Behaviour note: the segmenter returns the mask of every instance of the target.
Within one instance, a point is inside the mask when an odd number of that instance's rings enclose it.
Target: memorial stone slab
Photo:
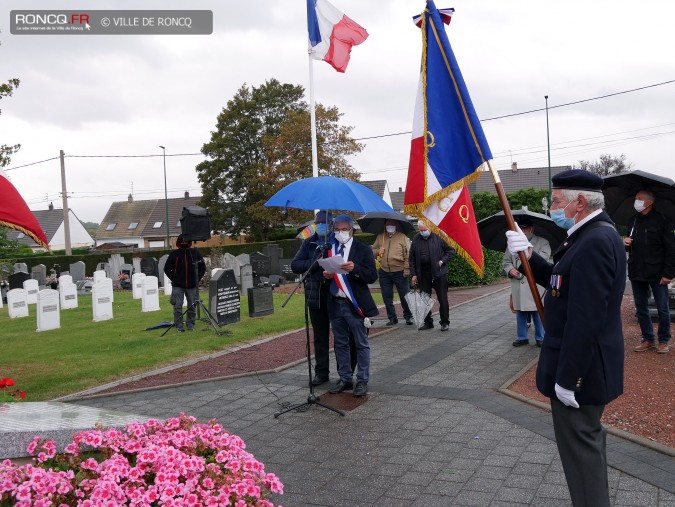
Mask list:
[[[26,272],[19,271],[21,272],[16,272],[8,276],[9,289],[23,289],[23,284],[26,280],[30,279],[30,275]]]
[[[153,257],[148,257],[141,259],[141,273],[143,273],[148,277],[153,276],[157,278],[158,276],[158,261]]]
[[[31,277],[38,281],[39,286],[45,285],[45,282],[47,274],[47,270],[45,264],[39,264],[32,267],[31,270]]]
[[[160,284],[163,285],[164,275],[164,269],[166,262],[168,258],[168,254],[166,254],[161,256],[158,262],[158,268]]]
[[[112,319],[113,317],[113,289],[112,280],[108,278],[103,278],[96,281],[93,286],[92,293],[92,300],[93,320],[97,322]]]
[[[209,283],[209,311],[215,318],[219,326],[234,323],[240,321],[240,312],[241,306],[239,290],[236,281],[233,270],[218,270]]]
[[[250,264],[250,255],[246,253],[239,254],[241,255],[236,256],[236,258],[240,266],[240,267],[245,265]]]
[[[90,280],[77,281],[76,286],[78,294],[91,294],[91,293],[93,289],[93,282]]]
[[[126,278],[120,279],[120,287],[127,290],[132,288],[131,278],[133,274],[134,269],[132,264],[121,264],[121,275],[126,275]]]
[[[263,248],[263,253],[270,258],[270,270],[269,275],[281,275],[280,265],[279,261],[283,255],[283,251],[279,245],[275,244],[268,244]]]
[[[167,275],[163,273],[163,278],[164,282],[163,286],[164,292],[165,295],[170,296],[172,291],[172,285],[171,281]]]
[[[67,285],[75,283],[73,281],[72,275],[68,274],[62,274],[59,278],[59,286],[63,285],[63,284]]]
[[[61,276],[59,284],[58,289],[60,297],[60,306],[62,310],[77,308],[78,306],[78,299],[77,295],[78,291],[76,283],[64,283],[64,276]]]
[[[38,281],[33,279],[29,279],[23,282],[23,287],[26,292],[26,298],[28,304],[37,304],[39,288]]]
[[[240,274],[241,294],[248,294],[248,289],[253,287],[253,278],[252,269],[251,265],[247,264],[241,267]]]
[[[69,265],[69,270],[74,282],[77,282],[85,279],[86,273],[86,264],[82,261],[78,261]]]
[[[213,268],[211,271],[211,278],[213,278],[219,271],[223,271],[225,269],[223,268]]]
[[[142,281],[142,295],[141,300],[142,312],[160,311],[159,298],[159,293],[158,280],[156,276],[146,276]]]
[[[280,275],[276,275],[272,274],[269,278],[269,284],[274,287],[278,287],[280,286],[282,282],[282,278]]]
[[[106,277],[111,279],[112,280],[114,276],[115,276],[109,263],[104,263],[103,267],[103,271],[106,273]]]
[[[110,256],[110,257],[108,262],[110,266],[110,278],[114,280],[118,278],[121,273],[121,267],[125,262],[123,256],[119,254],[114,254]]]
[[[26,291],[22,288],[18,288],[9,290],[7,294],[7,303],[9,316],[11,319],[24,317],[28,317],[29,315],[28,305],[26,299]]]
[[[140,273],[141,271],[141,258],[137,257],[133,257],[132,259],[132,263],[134,268],[134,273]]]
[[[37,301],[37,332],[52,330],[61,328],[60,327],[59,291],[50,289],[45,289],[39,293]]]
[[[271,262],[270,257],[259,252],[256,252],[250,255],[250,263],[254,272],[254,276],[259,277],[264,276],[268,277],[271,273]]]
[[[13,266],[13,273],[20,273],[18,272],[28,273],[27,263],[15,263]]]
[[[105,264],[107,263],[102,262],[98,262],[100,263],[97,263],[96,271],[101,271],[105,272]]]
[[[274,314],[273,296],[272,287],[255,287],[248,290],[249,317],[259,317]]]
[[[95,284],[98,280],[100,280],[106,278],[106,274],[105,271],[101,270],[98,270],[93,273],[93,280]]]
[[[132,275],[131,283],[132,281],[132,295],[133,299],[141,299],[142,295],[142,283],[146,276],[144,273],[137,272]]]
[[[290,280],[290,281],[294,280],[299,276],[292,272],[291,265],[292,259],[280,259],[279,264],[280,262],[280,268],[281,274],[285,280]]]

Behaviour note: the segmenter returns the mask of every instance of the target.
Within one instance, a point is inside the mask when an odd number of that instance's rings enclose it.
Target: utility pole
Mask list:
[[[550,198],[552,191],[551,167],[550,143],[549,128],[548,103],[548,95],[545,96],[546,106],[546,117],[547,139],[548,165],[548,194]]]
[[[64,229],[65,247],[66,255],[72,255],[69,219],[69,211],[67,197],[65,166],[65,155],[63,150],[60,150],[61,181],[62,187],[63,218],[64,222]]]

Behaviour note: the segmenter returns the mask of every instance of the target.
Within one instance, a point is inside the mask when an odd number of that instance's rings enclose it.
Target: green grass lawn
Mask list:
[[[285,308],[280,308],[287,295],[274,294],[275,314],[266,317],[248,318],[247,297],[241,298],[241,322],[223,326],[230,334],[217,336],[210,325],[199,321],[194,332],[179,333],[172,329],[164,337],[160,337],[164,329],[144,331],[147,327],[173,319],[169,296],[160,295],[161,311],[141,313],[141,301],[132,299],[131,291],[115,292],[113,305],[114,319],[101,322],[93,322],[91,296],[79,296],[77,309],[61,310],[61,329],[36,333],[36,305],[30,305],[30,317],[10,320],[6,306],[0,310],[0,325],[2,329],[2,351],[0,355],[0,378],[9,377],[14,379],[16,388],[27,392],[26,401],[43,401],[98,385],[192,357],[224,349],[231,344],[304,327],[304,297],[301,293],[294,296]],[[381,294],[373,293],[376,303],[381,304]],[[202,293],[201,298],[207,306],[208,293]]]

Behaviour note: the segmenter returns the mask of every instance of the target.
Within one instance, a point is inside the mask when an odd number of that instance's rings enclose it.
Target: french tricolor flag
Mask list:
[[[31,238],[39,245],[49,249],[48,241],[38,221],[31,211],[26,203],[14,186],[9,180],[2,169],[0,169],[0,194],[3,198],[0,201],[0,226],[6,227],[20,231]]]
[[[307,14],[309,38],[312,58],[325,61],[331,65],[339,72],[345,72],[350,58],[351,48],[365,41],[369,34],[365,29],[341,12],[326,0],[307,0]]]

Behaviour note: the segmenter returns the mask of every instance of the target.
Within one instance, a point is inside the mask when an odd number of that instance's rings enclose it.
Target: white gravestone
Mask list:
[[[112,280],[108,278],[103,278],[94,283],[92,291],[92,298],[93,320],[98,321],[108,320],[113,318],[113,309],[112,305],[113,301],[113,291]]]
[[[132,276],[132,295],[133,299],[141,299],[142,295],[142,285],[143,281],[147,276],[143,273],[134,273]]]
[[[67,285],[75,283],[73,281],[73,280],[72,276],[68,274],[69,275],[61,275],[59,278],[59,286],[63,284]]]
[[[141,299],[142,307],[142,312],[160,311],[159,300],[159,295],[158,278],[154,276],[146,276],[142,282],[142,295]]]
[[[60,278],[59,286],[58,288],[60,299],[60,306],[62,310],[77,308],[78,306],[77,288],[76,284],[72,283],[64,283],[64,278],[63,274]],[[69,275],[68,278],[72,278]]]
[[[42,290],[38,295],[37,308],[37,332],[52,330],[61,328],[60,327],[59,291],[51,289]]]
[[[37,301],[39,289],[39,284],[37,280],[33,279],[30,279],[23,282],[23,287],[26,292],[26,298],[28,304],[37,304]]]
[[[26,293],[25,289],[12,289],[7,292],[7,301],[9,317],[12,318],[29,317],[28,304],[26,298]]]
[[[163,275],[164,285],[163,283],[164,294],[168,296],[170,296],[172,291],[172,285],[171,281],[168,276],[164,273]]]
[[[225,269],[223,268],[215,268],[211,270],[211,277],[213,278],[217,272],[222,271]]]
[[[106,272],[101,270],[97,270],[99,271],[95,271],[93,275],[94,275],[93,278],[94,283],[96,283],[98,280],[106,278]]]

